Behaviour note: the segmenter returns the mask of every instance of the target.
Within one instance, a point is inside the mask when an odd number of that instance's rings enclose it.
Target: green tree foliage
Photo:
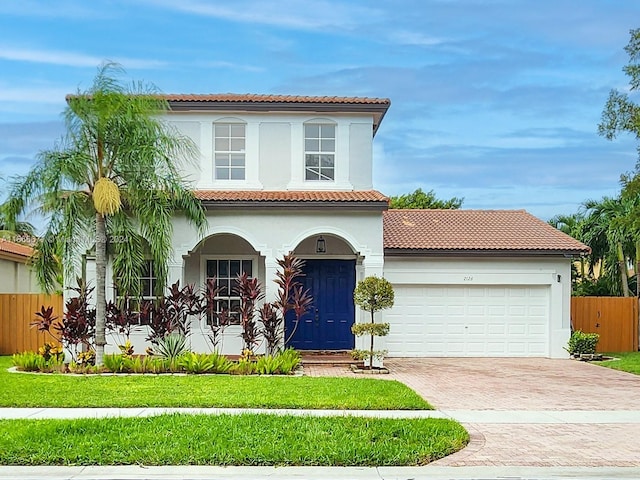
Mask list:
[[[32,224],[22,221],[18,221],[13,216],[9,214],[10,210],[10,206],[9,201],[0,205],[0,238],[2,238],[19,243],[31,244],[35,239],[35,230]]]
[[[45,233],[38,243],[34,264],[40,284],[47,290],[52,289],[61,267],[69,279],[84,249],[95,247],[96,264],[96,363],[101,365],[105,343],[105,287],[107,252],[113,254],[114,277],[119,279],[118,289],[135,296],[139,288],[138,280],[145,257],[145,245],[153,261],[160,291],[166,285],[167,261],[171,256],[172,218],[177,211],[202,234],[206,226],[206,217],[202,207],[180,175],[179,162],[195,160],[196,147],[187,139],[161,121],[160,116],[170,108],[154,86],[138,83],[127,86],[117,79],[123,70],[115,64],[105,64],[100,67],[91,87],[67,98],[67,107],[64,113],[66,133],[54,149],[40,152],[35,165],[28,174],[13,184],[8,202],[8,216],[11,221],[32,205],[50,218]],[[94,202],[100,201],[94,190],[99,181],[117,187],[123,208],[108,213],[97,209]]]
[[[369,361],[369,367],[371,368],[373,364],[374,352],[374,339],[375,335],[388,334],[389,324],[381,324],[379,328],[374,327],[374,313],[392,307],[394,303],[394,293],[392,285],[388,280],[374,276],[369,276],[358,283],[354,291],[354,300],[355,304],[365,311],[370,312],[371,326],[367,329],[360,329],[355,325],[354,335],[369,333],[371,338],[370,344]]]
[[[640,29],[631,29],[630,34],[630,39],[625,49],[628,56],[628,64],[622,69],[629,79],[629,87],[628,92],[622,92],[614,89],[610,93],[604,108],[598,130],[599,134],[610,140],[614,139],[621,133],[631,134],[640,140],[640,107],[631,97],[640,89]],[[635,268],[636,274],[640,273],[640,162],[638,162],[634,171],[621,176],[622,190],[617,200],[618,210],[609,227],[609,236],[615,237],[618,251],[617,256],[620,265],[622,256],[635,260],[636,264]],[[636,275],[636,289],[639,283]]]
[[[614,89],[610,93],[602,114],[602,118],[598,128],[600,134],[610,140],[615,138],[620,133],[624,132],[633,134],[640,140],[640,107],[633,101],[628,93],[619,91]],[[640,84],[640,29],[632,29],[630,32],[631,39],[625,49],[629,57],[629,63],[622,69],[629,78],[629,91],[632,93],[638,91]]]
[[[390,197],[390,208],[395,209],[459,209],[462,205],[464,198],[453,197],[453,198],[446,200],[438,199],[434,191],[432,190],[425,192],[420,188],[419,188],[412,193]]]

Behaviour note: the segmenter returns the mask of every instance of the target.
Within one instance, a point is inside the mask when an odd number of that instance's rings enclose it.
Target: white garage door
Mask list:
[[[509,357],[548,356],[549,286],[438,286],[412,285],[395,287],[395,305],[385,316],[390,325],[390,332],[386,342],[389,356],[419,357],[428,356],[469,356],[485,357],[498,356]]]

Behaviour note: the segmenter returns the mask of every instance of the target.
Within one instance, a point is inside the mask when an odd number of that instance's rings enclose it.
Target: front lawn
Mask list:
[[[461,424],[445,419],[376,419],[357,417],[306,417],[245,414],[238,416],[166,415],[144,418],[125,418],[62,420],[0,420],[0,465],[109,465],[132,464],[157,465],[308,465],[343,466],[422,465],[451,454],[465,446],[469,438]]]
[[[11,357],[0,357],[0,407],[192,407],[338,409],[433,409],[430,405],[412,390],[399,382],[366,378],[339,378],[319,377],[199,375],[180,376],[170,375],[118,376],[9,373],[7,369],[11,366]]]
[[[614,357],[616,360],[611,360],[599,362],[594,362],[598,365],[635,374],[640,376],[640,352],[620,352],[616,353],[605,353],[606,356]]]

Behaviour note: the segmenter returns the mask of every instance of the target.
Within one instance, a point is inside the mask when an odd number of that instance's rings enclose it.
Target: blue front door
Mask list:
[[[355,316],[353,297],[355,285],[355,260],[306,260],[304,271],[305,275],[301,280],[305,288],[310,290],[313,300],[313,304],[308,313],[301,318],[293,336],[287,345],[302,350],[349,350],[354,348],[354,336],[351,331]],[[287,316],[286,329],[287,339],[294,328],[294,317],[291,313]]]

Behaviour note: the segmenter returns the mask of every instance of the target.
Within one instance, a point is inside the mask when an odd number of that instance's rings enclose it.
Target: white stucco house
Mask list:
[[[28,262],[33,254],[33,249],[26,245],[20,244],[0,237],[0,293],[39,293],[40,291],[35,275],[28,266]]]
[[[352,296],[356,282],[370,275],[385,276],[395,286],[396,306],[380,315],[380,320],[391,322],[391,334],[376,347],[386,348],[391,356],[521,356],[562,357],[570,331],[570,258],[587,252],[588,248],[523,211],[426,211],[388,210],[388,197],[372,188],[372,147],[375,135],[390,104],[389,99],[226,94],[222,95],[165,95],[171,108],[167,121],[193,140],[200,150],[199,165],[185,172],[209,217],[208,233],[202,239],[180,218],[175,219],[173,244],[174,254],[169,267],[169,281],[201,285],[211,276],[231,282],[241,270],[262,281],[268,302],[275,299],[276,260],[291,251],[306,261],[306,285],[315,297],[312,311],[304,317],[289,345],[302,350],[348,350],[357,345],[350,326],[367,315],[355,309]],[[209,351],[206,320],[192,324],[191,348],[196,351]],[[239,325],[226,329],[223,352],[240,353]],[[154,278],[151,264],[141,282],[150,296]],[[144,351],[145,326],[133,336],[137,351]],[[116,350],[116,342],[111,340],[108,349]],[[227,300],[232,307],[235,299],[231,296]]]

